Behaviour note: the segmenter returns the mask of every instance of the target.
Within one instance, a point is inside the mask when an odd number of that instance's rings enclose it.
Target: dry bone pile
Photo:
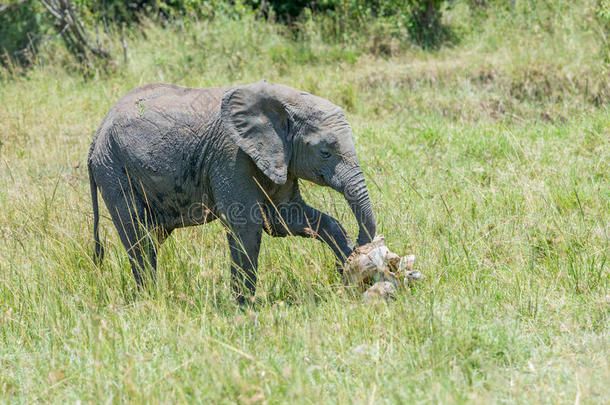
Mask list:
[[[345,263],[343,276],[345,285],[357,286],[363,293],[364,299],[381,298],[389,298],[395,294],[397,287],[405,287],[422,278],[422,274],[414,269],[415,255],[408,255],[401,257],[389,250],[385,244],[385,239],[382,235],[378,235],[368,244],[358,247],[350,256]]]

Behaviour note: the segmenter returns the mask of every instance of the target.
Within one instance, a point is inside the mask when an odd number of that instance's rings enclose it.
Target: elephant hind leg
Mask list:
[[[161,242],[166,238],[162,237],[156,238],[154,237],[164,235],[169,235],[169,232],[159,231],[160,228],[155,226],[150,216],[141,201],[132,197],[128,203],[123,197],[118,200],[114,200],[114,205],[109,210],[114,224],[119,235],[120,239],[128,254],[133,274],[138,287],[142,287],[148,284],[148,281],[154,283],[156,277],[157,251],[158,247],[155,238]]]

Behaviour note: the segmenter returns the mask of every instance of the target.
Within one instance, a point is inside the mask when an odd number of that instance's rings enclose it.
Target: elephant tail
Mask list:
[[[99,215],[98,198],[97,187],[90,164],[88,166],[89,179],[94,219],[93,228],[95,247],[93,258],[94,262],[98,265],[102,262],[104,255],[104,249],[100,241],[99,236]]]

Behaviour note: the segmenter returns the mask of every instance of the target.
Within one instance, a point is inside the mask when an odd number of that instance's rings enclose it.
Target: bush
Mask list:
[[[441,24],[441,9],[446,0],[409,0],[410,11],[407,23],[409,33],[415,42],[425,48],[438,47],[447,37],[447,30]]]
[[[359,33],[366,32],[373,33],[379,33],[379,27],[385,27],[384,30],[396,34],[402,34],[401,27],[406,27],[412,41],[424,48],[435,48],[448,38],[448,31],[441,23],[441,10],[447,0],[382,0],[368,1],[358,0],[344,1],[336,0],[326,12],[339,21],[338,26],[345,30],[353,30]],[[331,3],[327,1],[325,5]]]
[[[410,36],[411,40],[425,48],[437,47],[447,38],[447,29],[441,25],[441,10],[447,0],[293,0],[286,1],[274,0],[135,0],[126,2],[117,0],[48,0],[43,3],[33,0],[11,0],[10,10],[0,14],[0,55],[4,55],[4,64],[9,58],[25,65],[36,54],[38,46],[45,33],[60,33],[66,48],[81,63],[89,65],[96,58],[107,59],[109,54],[102,41],[109,36],[99,36],[100,32],[111,34],[122,31],[125,26],[141,22],[144,17],[164,23],[172,21],[184,26],[194,19],[211,19],[218,15],[236,19],[255,14],[284,23],[295,37],[300,37],[303,27],[312,27],[306,21],[315,21],[315,29],[323,42],[349,43],[376,54],[392,55]],[[72,15],[67,19],[61,16],[68,13]]]
[[[154,19],[158,19],[165,21],[187,16],[197,18],[212,18],[216,13],[229,14],[232,12],[239,12],[244,7],[242,2],[238,1],[216,0],[135,0],[126,2],[119,0],[81,0],[80,2],[93,17],[98,20],[102,20],[105,24],[109,23],[114,25],[127,24],[138,22],[145,16]]]
[[[251,0],[248,4],[266,16],[274,15],[280,21],[290,25],[297,20],[314,15],[317,19],[328,17],[327,26],[328,40],[342,40],[354,33],[373,32],[379,33],[378,26],[385,27],[386,32],[388,26],[396,28],[403,26],[408,28],[408,33],[413,41],[425,48],[436,47],[446,40],[448,31],[441,23],[441,10],[447,0],[313,0]],[[397,33],[400,29],[388,30]]]
[[[42,12],[39,3],[34,0],[28,0],[23,3],[14,2],[12,3],[6,3],[4,12],[0,13],[0,62],[5,65],[12,59],[21,64],[29,64],[36,53],[45,24],[45,16]]]

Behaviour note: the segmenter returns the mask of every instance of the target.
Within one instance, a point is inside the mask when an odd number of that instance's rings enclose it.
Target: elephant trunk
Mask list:
[[[346,170],[341,177],[339,190],[344,196],[357,220],[359,227],[359,234],[356,242],[358,246],[368,243],[374,238],[376,231],[375,219],[367,188],[365,183],[364,176],[359,166],[355,165]]]

